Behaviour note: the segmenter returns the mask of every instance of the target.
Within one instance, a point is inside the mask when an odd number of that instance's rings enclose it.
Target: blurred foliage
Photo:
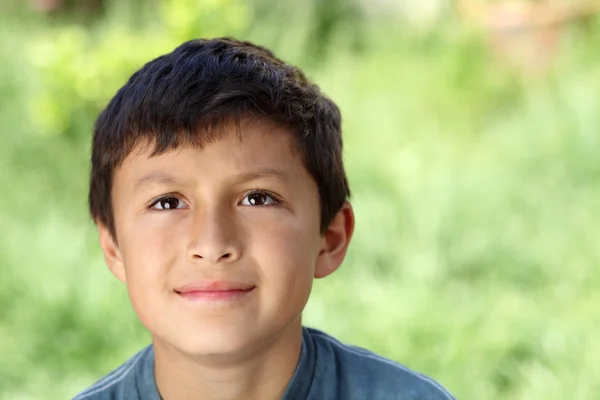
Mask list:
[[[56,14],[44,16],[16,8],[0,16],[0,225],[0,355],[0,399],[68,398],[116,366],[149,340],[130,307],[125,289],[106,271],[86,209],[89,145],[93,119],[129,75],[152,58],[193,37],[236,36],[266,45],[286,60],[301,65],[341,107],[344,117],[346,160],[354,196],[358,227],[345,266],[331,277],[317,283],[304,320],[345,340],[371,349],[432,376],[462,399],[595,399],[600,391],[600,344],[595,340],[600,329],[600,251],[595,242],[600,208],[599,120],[600,106],[596,98],[600,88],[600,22],[597,18],[564,30],[560,56],[546,73],[528,77],[495,59],[479,36],[449,17],[434,30],[414,31],[391,16],[366,17],[359,3],[308,1],[299,9],[282,7],[283,2],[230,0],[160,0],[145,3],[112,0],[93,18]]]

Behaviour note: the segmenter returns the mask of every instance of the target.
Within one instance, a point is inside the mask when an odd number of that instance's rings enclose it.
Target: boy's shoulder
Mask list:
[[[428,400],[456,400],[453,396],[438,382],[399,363],[380,356],[366,349],[346,344],[323,332],[312,328],[305,328],[305,334],[309,335],[316,349],[315,374],[313,385],[310,392],[329,398],[348,399],[385,399]]]
[[[324,399],[341,400],[456,400],[453,396],[435,380],[409,369],[401,364],[385,358],[365,349],[345,344],[321,331],[304,327],[303,332],[303,342],[300,360],[283,399],[288,400],[320,400]],[[154,377],[154,353],[151,345],[140,351],[123,364],[77,396],[72,400],[160,400]]]
[[[152,346],[147,346],[134,355],[122,365],[108,374],[91,386],[74,397],[73,400],[160,400],[156,392],[151,390],[155,385],[153,373],[154,356]]]

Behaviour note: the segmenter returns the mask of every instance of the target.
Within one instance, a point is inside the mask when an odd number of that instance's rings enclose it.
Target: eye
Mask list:
[[[186,204],[177,197],[169,196],[167,197],[163,197],[156,200],[155,202],[151,204],[150,209],[159,210],[164,210],[179,209],[186,208]]]
[[[240,204],[247,206],[263,206],[274,205],[280,203],[273,196],[266,192],[262,191],[253,191],[246,195],[243,199]]]

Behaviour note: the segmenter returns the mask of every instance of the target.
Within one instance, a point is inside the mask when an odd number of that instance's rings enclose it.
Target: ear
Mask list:
[[[104,224],[97,224],[99,233],[100,246],[104,254],[105,261],[107,266],[114,276],[122,282],[126,282],[126,277],[124,265],[121,253],[115,240],[109,229]]]
[[[316,261],[314,276],[316,278],[322,278],[327,276],[334,272],[341,264],[345,257],[354,229],[355,220],[351,204],[346,201],[329,225],[322,239],[322,247]]]

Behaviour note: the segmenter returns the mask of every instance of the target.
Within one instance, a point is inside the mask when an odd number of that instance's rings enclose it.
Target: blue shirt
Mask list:
[[[303,328],[301,353],[299,362],[285,392],[282,400],[456,400],[453,396],[437,382],[421,374],[412,371],[400,364],[379,356],[365,349],[346,345],[317,329]],[[154,380],[154,354],[152,346],[148,346],[136,354],[124,364],[78,395],[72,400],[161,400]]]

